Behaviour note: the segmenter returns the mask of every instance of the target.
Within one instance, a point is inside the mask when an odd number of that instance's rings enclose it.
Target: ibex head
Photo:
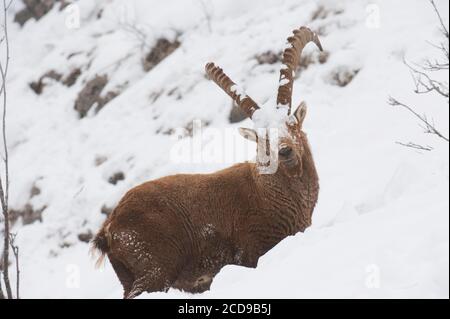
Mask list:
[[[301,102],[298,108],[292,114],[292,97],[294,74],[298,66],[302,50],[309,42],[313,42],[322,50],[321,44],[316,34],[306,27],[302,27],[293,31],[293,35],[287,39],[287,45],[283,54],[278,93],[276,103],[269,102],[261,107],[241,89],[218,67],[211,63],[206,64],[206,71],[210,79],[225,91],[254,122],[257,129],[240,128],[241,135],[250,140],[257,142],[258,166],[263,173],[275,173],[277,169],[281,169],[289,176],[295,177],[302,174],[302,159],[307,143],[306,135],[302,132],[302,127],[307,111],[306,103]],[[276,161],[276,168],[272,165]]]

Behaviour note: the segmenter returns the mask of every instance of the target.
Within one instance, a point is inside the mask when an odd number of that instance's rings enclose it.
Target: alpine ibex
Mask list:
[[[291,115],[293,80],[301,53],[306,44],[313,42],[322,50],[318,37],[308,28],[302,27],[294,31],[283,54],[277,102],[260,108],[255,101],[243,93],[222,70],[211,63],[206,64],[206,74],[233,99],[257,125],[266,125],[261,130],[239,129],[243,136],[257,143],[258,154],[268,154],[274,150],[278,159],[277,169],[271,174],[263,173],[261,168],[268,164],[257,156],[257,163],[242,163],[212,174],[174,175],[145,183],[128,191],[105,222],[93,241],[93,247],[101,251],[101,259],[107,255],[124,289],[124,298],[133,298],[144,292],[166,291],[171,287],[194,293],[208,290],[214,277],[222,267],[228,264],[256,267],[259,258],[287,236],[302,232],[311,224],[312,213],[318,198],[319,187],[317,174],[306,134],[301,130],[306,113],[306,105],[302,102],[297,110]],[[269,137],[267,124],[261,124],[265,114],[273,114],[268,122],[277,125],[280,133],[275,141]]]

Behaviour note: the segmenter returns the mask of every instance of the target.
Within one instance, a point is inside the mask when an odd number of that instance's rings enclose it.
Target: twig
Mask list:
[[[135,37],[140,46],[140,50],[143,52],[149,48],[148,38],[148,34],[140,28],[135,23],[125,22],[119,22],[119,27],[124,31],[130,34]]]
[[[211,16],[212,16],[211,12],[208,8],[206,2],[205,4],[204,0],[198,0],[198,2],[199,2],[205,17],[206,22],[207,22],[208,29],[211,34],[212,31]]]
[[[427,132],[434,134],[448,142],[449,142],[449,139],[442,134],[436,129],[434,125],[427,120],[426,116],[423,116],[414,111],[413,108],[405,104],[400,102],[391,96],[389,99],[389,104],[393,106],[400,106],[406,109],[422,122],[425,126]]]
[[[430,151],[434,150],[433,149],[433,147],[427,145],[427,146],[420,145],[412,142],[406,143],[400,142],[396,142],[396,144],[398,144],[402,146],[419,150]]]
[[[436,60],[432,61],[429,59],[425,60],[422,65],[415,63],[415,67],[408,63],[405,58],[403,59],[404,63],[410,70],[415,86],[415,93],[420,94],[424,94],[432,92],[435,92],[448,99],[449,97],[449,92],[448,83],[441,82],[431,78],[426,72],[434,72],[449,69],[449,47],[448,49],[449,32],[435,3],[434,0],[430,0],[431,5],[432,5],[440,24],[440,30],[446,41],[442,42],[438,45],[428,42],[429,44],[442,52],[446,60],[442,62]]]
[[[436,60],[432,62],[432,61],[428,59],[424,61],[424,65],[421,67],[425,70],[434,72],[435,71],[447,70],[449,69],[449,65],[448,61],[445,63],[440,62]]]
[[[17,274],[16,283],[16,299],[20,299],[20,274],[19,255],[19,248],[15,243],[17,234],[10,234],[10,244],[13,254],[15,258],[16,266],[16,276]]]
[[[2,284],[1,280],[2,276],[2,271],[0,271],[0,300],[3,299],[5,299],[5,296],[3,292]],[[2,266],[3,267],[1,263],[1,259],[0,261],[0,266]]]
[[[449,67],[449,32],[440,13],[440,12],[435,3],[434,0],[430,0],[430,2],[438,18],[440,25],[441,29],[440,30],[442,34],[446,39],[446,43],[440,43],[439,47],[435,45],[438,49],[442,51],[447,60],[447,63],[443,64],[443,69],[448,69]]]
[[[435,0],[430,0],[431,3],[439,20],[441,26],[441,30],[444,36],[448,39],[449,37],[449,32],[445,24],[439,11],[434,1]]]
[[[404,63],[410,70],[415,86],[414,92],[418,94],[423,94],[428,93],[434,91],[446,98],[449,98],[449,92],[448,88],[446,84],[432,79],[429,75],[424,72],[417,69],[412,66],[404,58]],[[426,64],[427,69],[433,69],[436,71],[438,70],[440,64],[433,64],[435,65]],[[443,66],[440,70],[445,69]],[[425,81],[423,80],[425,77]]]

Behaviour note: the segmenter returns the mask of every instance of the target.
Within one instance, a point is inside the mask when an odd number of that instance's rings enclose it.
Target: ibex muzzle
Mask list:
[[[194,293],[208,290],[214,277],[222,267],[228,264],[256,267],[259,258],[286,237],[304,231],[311,223],[312,214],[318,198],[319,187],[318,178],[306,134],[301,130],[306,114],[306,106],[303,102],[291,115],[293,80],[301,52],[307,43],[314,42],[321,50],[321,45],[316,35],[306,27],[301,27],[291,36],[283,56],[277,102],[259,107],[257,103],[243,92],[223,71],[212,63],[206,64],[206,71],[209,77],[231,97],[255,123],[256,130],[241,128],[240,132],[245,138],[257,142],[257,162],[239,164],[213,174],[175,175],[148,182],[132,189],[124,196],[93,240],[93,247],[101,251],[103,257],[107,255],[124,289],[124,298],[133,298],[144,292],[165,291],[171,287]],[[276,158],[275,170],[272,164]],[[271,133],[274,128],[276,135]]]

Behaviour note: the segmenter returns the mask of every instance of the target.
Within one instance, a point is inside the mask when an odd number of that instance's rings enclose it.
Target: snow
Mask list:
[[[281,81],[280,79],[279,86],[283,86],[289,83],[290,81],[287,79],[282,79]]]
[[[268,129],[273,128],[280,129],[280,131],[286,128],[286,122],[288,118],[288,110],[287,106],[285,107],[276,107],[276,101],[269,100],[268,102],[262,105],[260,109],[256,110],[252,117],[252,120],[256,128],[264,128]]]
[[[243,100],[247,98],[247,94],[245,92],[243,88],[235,84],[236,85],[231,86],[230,90],[232,93],[236,93],[240,100]]]
[[[201,5],[195,0],[168,0],[161,2],[138,0],[79,0],[80,29],[66,28],[67,13],[55,8],[39,21],[29,21],[22,29],[9,17],[12,60],[8,77],[8,145],[10,150],[11,208],[20,210],[29,202],[36,210],[45,206],[42,223],[15,226],[21,254],[22,298],[122,298],[122,289],[108,261],[102,270],[96,270],[88,254],[89,245],[78,240],[78,234],[88,231],[96,232],[106,217],[101,212],[102,206],[113,207],[128,189],[145,181],[175,173],[211,172],[255,157],[255,145],[238,136],[237,127],[254,125],[250,120],[231,125],[227,122],[231,100],[204,76],[204,64],[209,61],[215,61],[263,107],[254,114],[255,127],[274,127],[286,120],[286,110],[274,107],[281,63],[259,66],[254,57],[262,52],[282,50],[287,36],[302,24],[323,32],[319,37],[330,56],[326,63],[309,65],[294,82],[293,109],[303,100],[308,102],[308,112],[304,124],[319,172],[321,189],[312,225],[305,233],[287,238],[260,259],[257,270],[227,265],[214,280],[210,291],[200,295],[189,295],[172,289],[167,293],[144,294],[141,298],[316,298],[449,298],[449,159],[448,142],[424,133],[410,113],[387,104],[390,95],[415,106],[420,113],[427,113],[445,135],[449,136],[448,103],[437,96],[413,94],[413,82],[403,60],[418,61],[439,54],[428,42],[440,43],[438,23],[428,1],[379,0],[374,7],[371,1],[239,0],[214,0],[209,3],[211,32]],[[110,81],[103,92],[120,88],[121,94],[97,113],[91,112],[81,120],[72,107],[85,82],[97,75],[107,74]],[[181,46],[147,74],[140,64],[143,57],[160,37],[180,40]],[[51,80],[38,97],[28,85],[51,69],[66,75],[75,67],[81,67],[82,75],[71,88]],[[342,69],[360,71],[346,87],[332,85],[332,73]],[[204,123],[201,140],[189,137],[187,128],[197,119]],[[397,141],[431,145],[433,152],[416,151],[397,145]],[[173,147],[186,149],[190,160],[181,162],[172,161]],[[332,12],[323,19],[310,20],[320,5]],[[123,172],[126,178],[114,185],[107,182],[116,172]],[[132,25],[146,34],[144,42],[126,27]],[[448,1],[436,1],[448,22]],[[33,184],[42,191],[38,196],[29,197]],[[186,132],[181,140],[170,135],[171,131]],[[23,4],[15,0],[12,10],[18,10]],[[312,46],[304,49],[304,54],[318,49]]]

